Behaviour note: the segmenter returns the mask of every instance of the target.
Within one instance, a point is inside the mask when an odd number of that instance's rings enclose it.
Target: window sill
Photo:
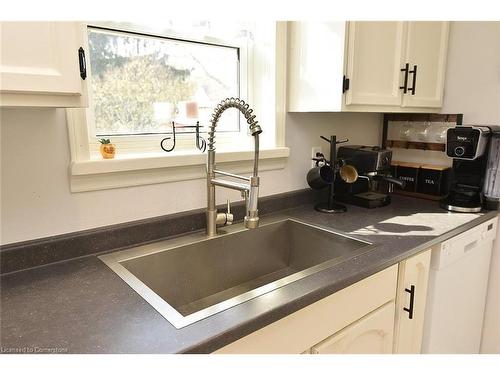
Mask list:
[[[206,154],[188,154],[184,155],[171,155],[145,156],[132,158],[127,157],[105,160],[74,161],[71,165],[70,175],[71,185],[71,192],[81,192],[171,182],[204,178],[206,174]],[[219,168],[232,173],[250,173],[253,168],[253,150],[246,151],[220,151],[216,153],[216,162]],[[289,147],[275,147],[277,148],[260,150],[259,165],[259,171],[284,169],[289,153]]]

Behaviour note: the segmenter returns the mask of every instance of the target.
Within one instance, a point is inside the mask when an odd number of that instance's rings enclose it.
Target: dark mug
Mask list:
[[[307,175],[307,181],[309,185],[312,189],[321,189],[333,183],[334,178],[333,177],[333,173],[330,166],[324,165],[323,166],[310,169]]]

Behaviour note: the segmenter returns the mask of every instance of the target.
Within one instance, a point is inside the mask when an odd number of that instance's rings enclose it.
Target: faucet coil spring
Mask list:
[[[249,129],[252,136],[256,136],[262,132],[262,130],[256,119],[256,115],[253,114],[253,111],[246,102],[238,98],[231,97],[223,100],[215,107],[214,111],[211,116],[211,123],[210,128],[208,134],[208,150],[215,150],[215,127],[221,116],[224,111],[229,108],[237,108],[244,116],[249,126]]]

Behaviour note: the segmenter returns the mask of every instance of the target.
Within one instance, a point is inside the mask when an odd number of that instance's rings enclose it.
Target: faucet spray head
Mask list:
[[[256,121],[255,123],[250,125],[249,128],[250,132],[252,136],[256,136],[262,133],[262,130],[260,126]]]

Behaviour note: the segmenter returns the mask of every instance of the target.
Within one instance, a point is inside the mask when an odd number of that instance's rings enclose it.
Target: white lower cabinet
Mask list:
[[[398,286],[396,298],[394,344],[393,353],[408,354],[416,354],[420,353],[422,340],[429,274],[431,254],[431,249],[429,249],[399,263],[398,282]]]
[[[309,354],[379,354],[402,353],[420,353],[431,256],[431,248],[356,283],[228,345],[220,349],[215,353],[232,354],[254,353]]]
[[[349,332],[352,324],[351,343],[351,348],[359,351],[362,346],[366,352],[379,352],[382,346],[387,352],[392,352],[392,335],[394,316],[394,300],[396,293],[396,289],[398,266],[394,265],[287,316],[220,349],[215,353],[228,354],[297,354],[308,352],[319,343],[348,327],[345,331]],[[380,327],[382,334],[377,333],[371,338],[372,333],[367,332],[375,325]],[[367,330],[366,335],[361,330]],[[349,348],[344,348],[348,353]]]
[[[392,301],[369,314],[310,349],[312,354],[392,354],[394,321],[394,311],[395,303]]]

